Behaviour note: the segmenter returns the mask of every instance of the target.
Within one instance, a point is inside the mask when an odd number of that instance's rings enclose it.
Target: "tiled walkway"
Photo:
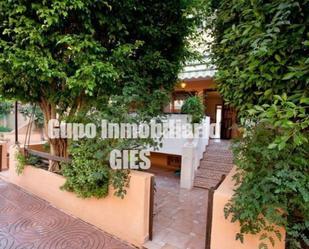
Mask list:
[[[25,192],[17,187],[4,181],[0,180],[0,248],[3,249],[127,249],[132,248],[124,243],[80,220],[67,215],[55,208],[51,206],[46,202]]]
[[[174,176],[173,172],[169,171],[157,170],[153,168],[152,172],[156,174],[155,213],[154,220],[153,241],[145,243],[145,248],[152,249],[204,249],[205,245],[206,223],[207,198],[208,192],[207,190],[195,188],[191,190],[186,190],[180,189],[179,182],[179,177]]]

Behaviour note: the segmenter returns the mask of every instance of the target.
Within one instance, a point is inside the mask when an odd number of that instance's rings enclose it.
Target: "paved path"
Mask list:
[[[203,158],[200,163],[200,166],[196,174],[194,182],[194,186],[201,188],[209,189],[216,186],[220,181],[223,175],[227,175],[231,170],[233,166],[233,160],[232,153],[230,149],[230,142],[227,140],[210,140],[209,146],[207,146],[206,151]]]
[[[156,169],[153,167],[151,171],[155,174],[156,189],[155,196],[154,219],[153,236],[153,240],[148,242],[144,246],[148,249],[205,249],[207,197],[208,197],[208,190],[197,188],[190,190],[181,189],[179,177],[176,177],[173,171],[165,171],[161,169]]]
[[[133,248],[88,224],[78,219],[72,217],[64,213],[53,207],[45,201],[29,194],[17,187],[0,179],[0,249],[128,249]]]

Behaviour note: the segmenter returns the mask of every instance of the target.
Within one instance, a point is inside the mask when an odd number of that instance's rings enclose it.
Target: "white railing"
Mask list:
[[[204,132],[203,136],[193,139],[195,140],[188,141],[184,144],[183,148],[181,166],[181,173],[180,186],[181,188],[190,189],[193,187],[193,183],[196,171],[199,166],[200,162],[202,158],[207,145],[209,144],[210,124],[210,117],[205,117],[201,124],[201,129],[205,129],[202,131]]]
[[[157,150],[150,149],[150,151],[182,156],[181,167],[181,177],[180,184],[182,188],[191,189],[193,186],[193,182],[196,171],[203,156],[203,154],[209,142],[210,128],[210,117],[205,117],[199,126],[198,133],[200,134],[194,138],[182,138],[184,137],[176,138],[163,138],[161,142],[162,142],[162,147]],[[179,121],[182,123],[189,123],[189,119],[188,115],[176,114],[172,114],[167,116],[166,122],[172,119]]]

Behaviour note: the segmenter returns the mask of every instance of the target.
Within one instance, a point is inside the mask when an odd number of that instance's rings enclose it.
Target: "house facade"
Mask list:
[[[168,106],[164,110],[165,113],[181,113],[181,108],[186,98],[197,95],[202,99],[205,109],[205,116],[210,117],[211,129],[210,137],[220,139],[230,139],[238,136],[236,122],[236,111],[232,108],[224,104],[223,99],[217,89],[217,85],[214,79],[215,69],[213,68],[209,68],[206,63],[194,62],[184,67],[183,72],[179,75],[180,83],[176,87],[171,97],[171,101]]]
[[[192,141],[185,139],[167,139],[163,140],[163,146],[158,150],[152,150],[151,157],[152,167],[158,167],[162,169],[174,171],[180,175],[180,187],[189,189],[192,188],[196,172],[210,139],[231,139],[238,136],[236,115],[236,111],[232,108],[226,105],[222,97],[218,91],[216,83],[214,79],[215,69],[209,67],[206,63],[194,62],[184,67],[183,71],[179,76],[180,81],[175,88],[170,98],[170,103],[164,108],[164,112],[169,119],[185,120],[187,116],[181,113],[181,108],[187,98],[191,96],[199,96],[204,104],[205,110],[205,116],[201,125],[208,130],[207,136],[202,138],[197,138]]]

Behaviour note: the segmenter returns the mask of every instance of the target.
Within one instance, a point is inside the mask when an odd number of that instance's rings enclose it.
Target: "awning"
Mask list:
[[[196,62],[192,62],[185,66],[183,70],[179,75],[179,79],[183,80],[198,79],[210,78],[214,77],[216,70],[212,67],[205,63]]]

